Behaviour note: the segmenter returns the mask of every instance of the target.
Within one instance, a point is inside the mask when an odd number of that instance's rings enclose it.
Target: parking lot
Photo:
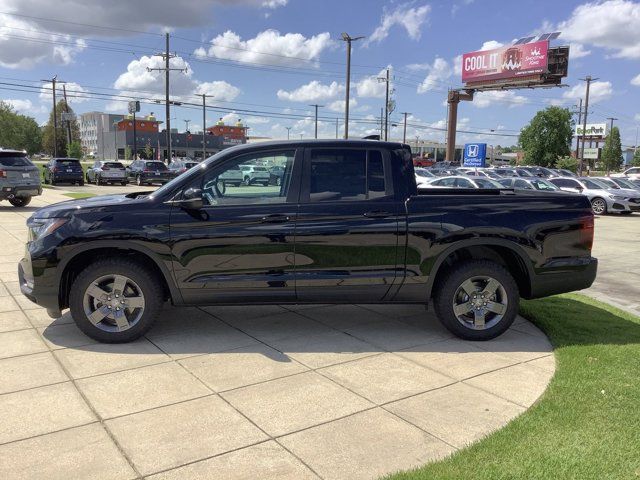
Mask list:
[[[55,320],[19,294],[15,264],[22,255],[26,236],[24,221],[36,207],[66,199],[62,188],[48,189],[25,210],[0,204],[0,359],[0,473],[3,478],[292,478],[372,478],[441,458],[497,429],[529,407],[545,389],[555,369],[550,343],[535,327],[520,318],[506,334],[491,342],[471,343],[452,338],[423,307],[367,305],[173,308],[167,305],[154,329],[141,341],[122,345],[97,344],[78,331],[68,313]],[[639,294],[636,251],[640,240],[640,215],[597,218],[594,254],[600,257],[600,276],[588,293],[637,309]],[[86,187],[93,192],[135,187]]]

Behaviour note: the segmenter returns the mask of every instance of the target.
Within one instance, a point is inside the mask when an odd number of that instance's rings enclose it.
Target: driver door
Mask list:
[[[185,188],[200,189],[204,206],[199,210],[186,210],[176,206],[171,213],[171,231],[174,274],[185,301],[191,303],[213,303],[236,302],[241,298],[248,303],[275,303],[295,300],[294,262],[294,238],[301,169],[300,149],[289,148],[274,150],[259,150],[254,153],[240,155],[212,165]],[[285,170],[281,185],[238,185],[227,181],[241,165],[260,165],[269,164],[282,166]]]

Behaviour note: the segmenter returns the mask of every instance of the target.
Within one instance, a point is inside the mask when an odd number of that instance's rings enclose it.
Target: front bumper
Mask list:
[[[36,282],[34,278],[32,261],[28,251],[27,251],[24,258],[18,263],[18,277],[21,293],[31,301],[36,304],[45,308],[53,314],[60,312],[60,306],[58,296],[58,290],[55,283],[51,282],[51,278],[46,275],[42,277]]]
[[[564,293],[585,289],[590,287],[596,278],[597,273],[598,259],[591,257],[580,257],[554,261],[552,266],[540,270],[534,274],[531,283],[531,295],[526,298],[539,298]]]
[[[0,190],[0,198],[3,199],[16,197],[35,196],[42,194],[42,186],[38,183],[39,184],[27,185],[21,185],[6,187],[2,187]]]

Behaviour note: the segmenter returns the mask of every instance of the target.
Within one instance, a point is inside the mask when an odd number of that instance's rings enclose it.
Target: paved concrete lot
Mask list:
[[[18,209],[0,203],[0,391],[0,479],[29,478],[182,479],[186,478],[369,479],[439,459],[503,426],[533,403],[545,389],[555,369],[550,344],[538,329],[521,319],[505,334],[492,342],[474,343],[454,339],[423,306],[301,306],[174,308],[167,306],[147,337],[131,344],[109,345],[95,343],[76,328],[68,313],[55,320],[19,294],[15,264],[22,254],[26,235],[24,222],[34,208]],[[33,206],[68,199],[55,190],[46,190]]]
[[[600,300],[614,304],[635,314],[640,316],[640,214],[633,214],[629,216],[610,215],[596,218],[595,227],[595,237],[593,255],[599,259],[599,266],[597,279],[591,288],[582,292]]]

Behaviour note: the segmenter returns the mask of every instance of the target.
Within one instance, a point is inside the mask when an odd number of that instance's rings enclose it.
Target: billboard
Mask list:
[[[583,133],[583,124],[576,125],[575,129],[575,133],[578,137],[583,135],[591,137],[607,137],[607,123],[599,123],[597,124],[587,124],[585,133]]]
[[[524,76],[541,75],[547,72],[547,62],[549,42],[545,40],[531,43],[506,46],[491,50],[479,51],[464,54],[462,60],[462,83],[477,83],[490,80],[505,79],[517,79]]]
[[[465,144],[463,158],[463,166],[468,167],[483,168],[486,164],[486,151],[487,143],[471,143],[469,144]]]
[[[599,155],[600,149],[598,148],[584,148],[584,154],[583,158],[586,159],[599,159]]]

